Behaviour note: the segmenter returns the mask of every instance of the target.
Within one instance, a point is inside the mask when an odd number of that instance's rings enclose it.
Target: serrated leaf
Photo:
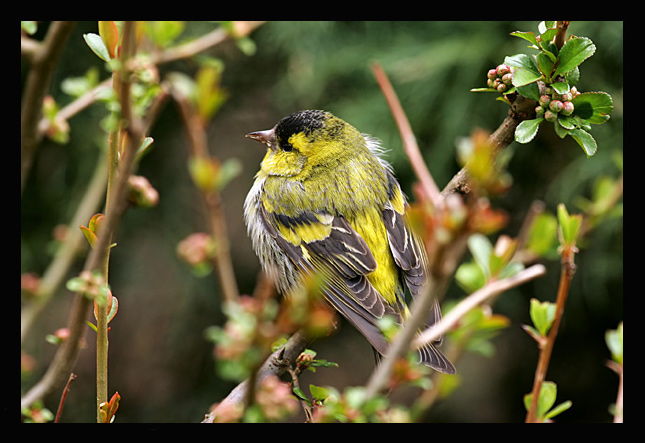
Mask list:
[[[558,64],[554,72],[554,76],[568,72],[574,69],[578,66],[585,60],[590,57],[595,53],[596,47],[590,39],[585,37],[580,37],[567,40],[561,49],[558,56]]]
[[[515,87],[520,87],[537,81],[542,78],[542,73],[536,68],[535,70],[531,69],[521,68],[515,68],[513,73],[512,82]]]
[[[518,126],[515,131],[515,141],[523,144],[528,143],[533,140],[537,133],[539,128],[540,123],[544,120],[541,116],[539,118],[527,120],[522,121]]]
[[[572,100],[575,115],[583,119],[592,124],[600,124],[604,123],[610,118],[609,115],[613,110],[613,101],[610,95],[604,92],[587,92],[578,95]]]
[[[569,132],[569,134],[583,149],[588,157],[592,156],[596,153],[597,149],[597,144],[594,138],[587,132],[581,129],[574,129]]]
[[[538,101],[541,95],[539,89],[537,82],[533,82],[526,85],[520,86],[516,88],[517,92],[521,95],[525,97],[533,100]]]

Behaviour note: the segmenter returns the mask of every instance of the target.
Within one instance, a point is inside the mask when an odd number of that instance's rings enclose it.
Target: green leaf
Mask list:
[[[558,64],[554,72],[554,76],[568,72],[574,69],[578,66],[585,60],[590,57],[595,53],[596,47],[590,39],[585,37],[581,37],[579,38],[572,38],[566,41],[559,53],[558,60]]]
[[[462,263],[458,268],[455,275],[455,278],[460,287],[468,293],[471,293],[483,287],[486,282],[486,277],[482,269],[475,263],[470,262],[468,263]]]
[[[512,82],[515,87],[523,86],[534,82],[542,78],[542,73],[536,68],[535,70],[531,69],[521,68],[515,68],[513,75]]]
[[[569,134],[583,149],[588,157],[593,156],[596,152],[597,148],[597,144],[594,138],[587,132],[581,129],[574,129],[569,132]]]
[[[527,54],[517,54],[517,55],[505,57],[504,63],[510,66],[514,67],[512,83],[516,87],[522,86],[539,80],[542,76],[537,64],[535,58]]]
[[[293,386],[292,391],[296,397],[307,402],[309,402],[309,400],[306,395],[302,390],[303,389],[296,387],[294,387]]]
[[[488,277],[491,275],[490,266],[490,257],[493,249],[488,237],[477,233],[470,236],[467,241],[469,249],[475,261],[482,270],[485,276]]]
[[[531,226],[527,241],[526,248],[539,256],[543,256],[555,252],[557,236],[557,221],[553,214],[547,212],[543,212],[536,217]]]
[[[316,386],[310,383],[309,388],[310,392],[314,400],[320,401],[324,401],[330,394],[329,390],[327,388]]]
[[[539,128],[540,123],[545,119],[540,117],[538,118],[529,120],[525,120],[520,123],[516,129],[515,134],[515,141],[523,144],[528,143],[533,140],[537,133]]]
[[[537,416],[543,417],[551,408],[555,403],[557,396],[557,387],[555,383],[547,381],[542,383],[542,385],[539,394]]]
[[[613,110],[613,101],[610,95],[604,92],[588,92],[577,95],[572,101],[575,115],[583,119],[592,124],[600,124],[604,123],[610,118],[609,115]]]
[[[572,402],[570,401],[565,401],[552,409],[547,413],[545,415],[545,419],[549,419],[553,417],[558,415],[568,409],[572,406]]]
[[[606,332],[605,336],[605,340],[608,347],[612,355],[612,359],[618,363],[622,365],[623,363],[623,322],[620,322],[616,330],[610,330]]]
[[[105,45],[102,39],[99,35],[92,33],[82,35],[85,41],[92,51],[100,58],[106,62],[110,62],[110,56],[108,50]]]
[[[535,327],[541,336],[546,336],[555,318],[556,304],[549,302],[541,302],[533,297],[530,301],[530,316]]]
[[[510,33],[511,36],[515,36],[524,39],[537,46],[537,39],[534,33],[534,32],[515,31],[515,32]]]
[[[563,403],[552,409],[551,409],[555,403],[557,395],[557,386],[555,383],[548,381],[544,381],[541,386],[538,398],[538,407],[536,413],[536,417],[543,421],[556,415],[562,412],[570,407],[572,403],[569,401]],[[526,409],[528,410],[530,406],[532,398],[532,393],[531,393],[524,396],[524,404]]]
[[[560,95],[568,93],[570,90],[568,83],[564,82],[555,82],[551,84],[551,87]]]
[[[565,205],[561,203],[557,208],[557,215],[560,228],[561,237],[561,243],[564,245],[575,245],[579,234],[582,223],[582,216],[578,214],[576,215],[569,215]]]
[[[526,85],[521,86],[516,88],[517,92],[521,95],[525,97],[533,100],[538,101],[541,95],[539,89],[537,82],[533,82]]]
[[[549,53],[543,52],[537,55],[537,64],[540,71],[545,77],[545,78],[550,79],[554,68],[555,64],[551,57],[549,57]]]
[[[144,21],[145,25],[144,28],[147,35],[152,41],[156,45],[162,48],[167,47],[176,40],[178,36],[182,33],[185,27],[185,22],[181,21]]]

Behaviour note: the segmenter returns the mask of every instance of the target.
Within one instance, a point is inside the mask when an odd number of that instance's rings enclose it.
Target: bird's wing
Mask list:
[[[351,226],[345,218],[324,213],[302,212],[296,216],[289,216],[273,213],[262,208],[262,217],[268,232],[289,258],[305,273],[322,276],[324,280],[324,294],[326,299],[361,332],[380,353],[385,353],[389,344],[378,327],[377,321],[386,315],[390,315],[400,322],[400,316],[371,285],[366,276],[376,269],[377,264],[365,241]]]
[[[412,296],[416,297],[427,280],[427,256],[423,245],[418,238],[411,230],[405,219],[405,201],[400,189],[390,174],[390,186],[389,190],[390,200],[383,211],[383,219],[386,229],[391,252],[397,265],[402,271],[404,278]],[[452,364],[436,347],[442,344],[443,337],[441,336],[431,344],[419,349],[420,358],[423,363],[445,373],[455,373],[455,369]],[[435,299],[431,310],[425,323],[425,327],[430,327],[441,319],[441,311],[438,301]]]

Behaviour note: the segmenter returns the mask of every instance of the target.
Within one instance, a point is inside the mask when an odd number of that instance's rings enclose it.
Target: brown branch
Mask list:
[[[555,341],[563,315],[571,281],[575,272],[575,265],[574,260],[575,252],[575,248],[569,247],[565,247],[562,253],[562,261],[560,281],[556,301],[556,309],[554,321],[547,335],[546,341],[540,343],[540,353],[533,384],[531,403],[527,412],[526,419],[527,423],[535,422],[538,417],[536,416],[540,390],[545,379]]]
[[[378,64],[374,63],[372,68],[377,81],[384,95],[399,129],[403,143],[403,148],[409,159],[412,167],[421,185],[425,195],[433,204],[436,207],[442,203],[438,188],[427,167],[421,153],[408,119],[395,92],[384,71]]]
[[[493,281],[477,291],[472,293],[458,304],[437,323],[423,332],[412,342],[411,347],[414,349],[422,346],[427,343],[431,343],[436,340],[456,325],[469,312],[476,307],[484,303],[486,300],[512,288],[518,286],[543,275],[546,271],[545,267],[540,264],[536,264],[519,272],[515,275],[501,280]]]
[[[167,49],[163,52],[157,55],[152,57],[152,63],[157,64],[165,63],[193,56],[221,43],[231,38],[245,37],[265,22],[262,21],[249,21],[245,22],[233,22],[233,32],[223,28],[219,28],[203,36],[182,45]]]
[[[121,106],[123,119],[127,119],[125,125],[127,134],[124,153],[120,160],[119,171],[108,195],[105,214],[97,240],[89,254],[84,267],[86,271],[103,270],[109,251],[113,235],[120,221],[126,207],[128,180],[134,164],[137,150],[143,138],[141,121],[132,114],[131,107],[128,75],[122,75],[119,81],[120,85],[117,89]],[[29,406],[34,402],[49,395],[65,381],[66,374],[70,373],[76,362],[80,348],[80,344],[84,333],[87,328],[85,322],[92,303],[85,295],[78,293],[75,297],[74,304],[68,322],[70,333],[68,340],[61,344],[43,377],[21,398],[21,407]]]
[[[235,301],[239,296],[239,292],[232,263],[226,221],[224,215],[223,203],[219,191],[215,189],[202,189],[197,186],[207,211],[209,231],[216,243],[216,254],[214,258],[215,269],[223,298],[228,301]],[[178,105],[183,119],[189,141],[192,156],[206,162],[211,161],[207,145],[207,135],[201,118],[192,104],[178,92],[173,92],[173,97]]]
[[[515,131],[518,125],[525,120],[535,118],[535,109],[537,102],[517,94],[513,97],[510,97],[511,102],[511,106],[506,117],[500,126],[490,135],[489,140],[497,149],[502,149],[514,142]],[[455,192],[463,195],[468,194],[470,190],[468,183],[468,172],[466,168],[462,168],[451,180],[441,192],[442,197]]]
[[[255,375],[254,384],[248,379],[239,384],[229,393],[227,397],[220,402],[214,410],[207,414],[202,423],[213,423],[216,419],[218,412],[226,409],[233,408],[237,405],[244,405],[250,394],[250,385],[259,385],[263,379],[271,375],[282,375],[290,367],[294,364],[297,358],[306,348],[310,344],[310,339],[307,335],[304,330],[300,330],[291,336],[285,345],[281,348],[277,350],[267,358]]]
[[[51,24],[44,41],[35,48],[31,47],[33,51],[30,56],[32,67],[27,77],[21,112],[21,192],[24,187],[37,147],[42,139],[42,135],[38,130],[38,125],[41,118],[43,101],[51,83],[56,65],[63,50],[65,42],[70,35],[75,23],[71,21],[58,21]]]
[[[60,418],[66,401],[67,395],[69,391],[72,381],[73,381],[77,378],[76,374],[72,373],[71,373],[67,382],[60,400],[56,416],[54,422],[55,423],[59,423]]]

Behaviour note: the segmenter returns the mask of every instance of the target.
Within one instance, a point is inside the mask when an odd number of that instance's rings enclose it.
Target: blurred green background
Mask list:
[[[495,94],[468,92],[472,88],[485,86],[486,71],[503,61],[504,56],[527,51],[526,41],[508,35],[514,30],[536,31],[538,22],[378,22],[267,22],[251,35],[257,49],[253,55],[245,54],[231,41],[206,52],[224,62],[223,84],[230,96],[208,127],[210,153],[220,159],[238,158],[244,169],[223,191],[234,264],[241,293],[252,293],[259,268],[243,223],[243,201],[264,153],[261,145],[243,137],[246,133],[272,127],[281,117],[301,109],[326,109],[381,140],[407,194],[411,196],[412,172],[402,151],[400,136],[369,66],[376,61],[385,69],[406,111],[433,176],[442,188],[456,172],[455,141],[479,127],[493,132],[507,114],[507,106],[494,100]],[[205,327],[223,323],[218,286],[213,274],[199,279],[176,257],[176,244],[192,232],[206,230],[205,212],[187,171],[188,147],[177,108],[170,100],[150,133],[156,142],[138,169],[161,194],[156,208],[129,210],[121,224],[111,258],[110,284],[120,303],[119,313],[110,325],[109,389],[122,395],[117,422],[199,422],[211,404],[223,398],[233,385],[219,379],[213,367],[212,344],[203,339]],[[514,155],[508,168],[515,182],[512,190],[494,203],[512,215],[505,233],[515,235],[532,200],[541,199],[552,212],[561,201],[574,213],[577,196],[589,197],[594,180],[601,175],[619,176],[611,157],[623,150],[623,22],[573,22],[568,32],[590,38],[597,46],[596,54],[581,66],[580,91],[605,91],[613,97],[615,109],[609,122],[591,130],[599,146],[597,154],[589,159],[571,137],[561,141],[546,125],[530,145],[513,145]],[[577,259],[578,266],[547,377],[558,384],[558,402],[571,400],[574,407],[556,418],[560,422],[610,422],[609,406],[616,400],[617,378],[604,364],[610,356],[604,341],[605,330],[615,329],[623,317],[623,220],[610,220],[591,233]],[[433,409],[427,420],[439,422],[523,422],[522,396],[531,390],[537,357],[536,345],[520,328],[529,322],[529,298],[555,301],[560,264],[547,262],[548,276],[500,296],[494,311],[509,317],[512,324],[494,341],[496,352],[492,358],[466,353],[457,363],[461,386]],[[71,119],[71,140],[64,145],[43,141],[21,199],[21,272],[42,273],[51,259],[54,227],[69,221],[90,178],[105,137],[99,126],[107,111],[98,103]],[[319,370],[301,382],[341,387],[365,383],[374,363],[368,343],[348,325],[342,324],[337,334],[313,345],[319,357],[339,363],[340,368]],[[94,65],[105,79],[110,75],[82,39],[83,33],[98,33],[97,22],[78,22],[55,73],[51,94],[61,106],[71,101],[59,88],[64,78],[81,76]],[[55,350],[43,337],[66,324],[73,296],[62,288],[22,347],[38,361],[34,372],[23,381],[23,389],[39,378]],[[94,335],[88,330],[63,419],[74,422],[94,422],[95,374]],[[162,66],[161,75],[175,70],[193,76],[199,65],[189,59]],[[216,25],[208,22],[187,22],[183,37],[203,35]],[[465,294],[453,284],[446,299],[458,300]],[[45,405],[55,412],[59,398],[57,393]],[[80,271],[85,257],[79,257],[70,277]],[[24,62],[20,73],[23,84],[27,68]]]

